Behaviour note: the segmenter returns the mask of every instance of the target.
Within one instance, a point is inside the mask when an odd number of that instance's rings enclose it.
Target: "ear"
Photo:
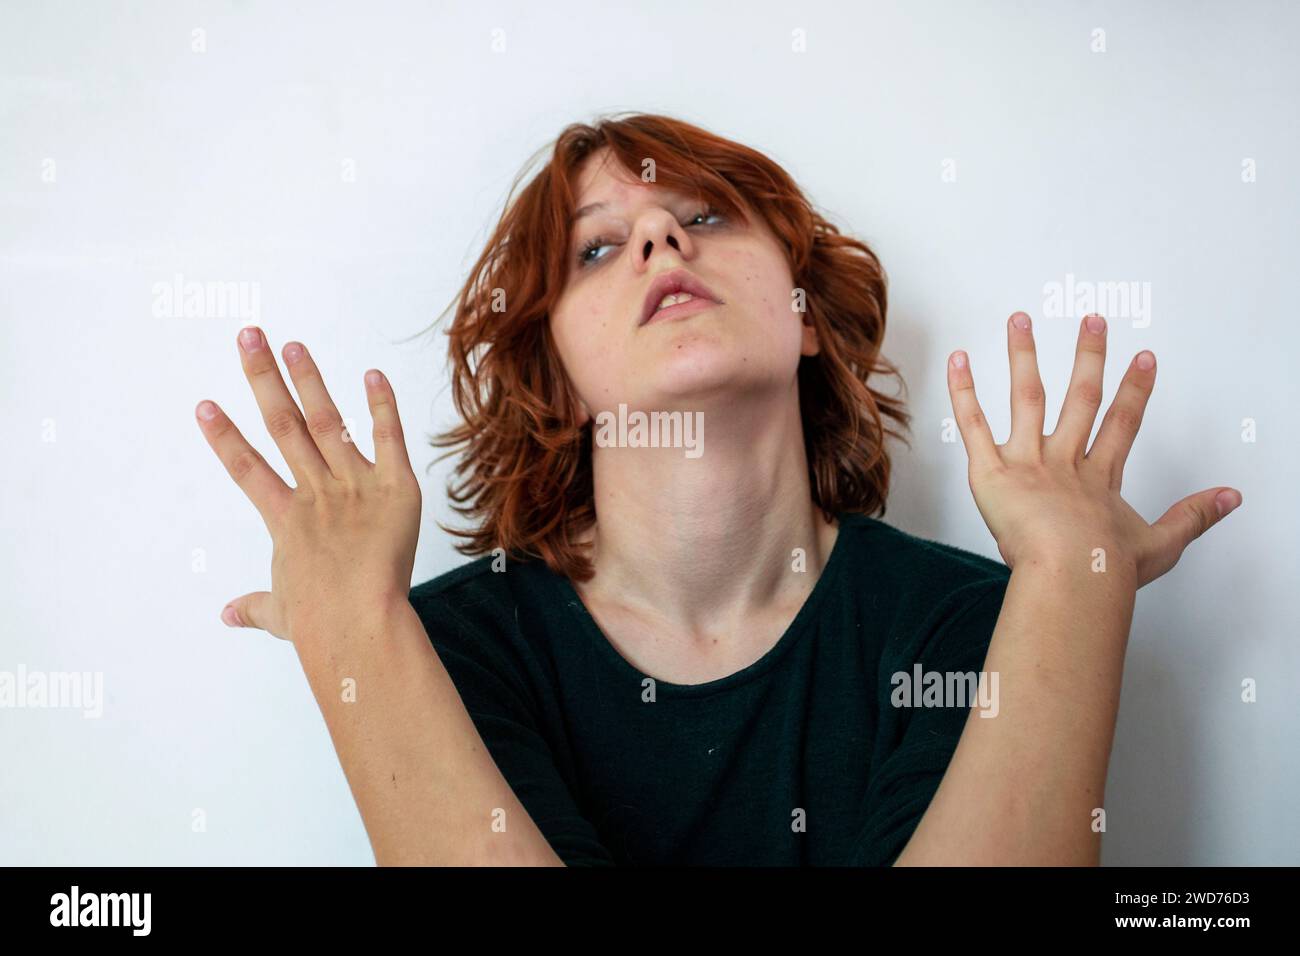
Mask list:
[[[820,345],[816,330],[807,313],[802,313],[802,332],[801,355],[812,356],[820,353]]]

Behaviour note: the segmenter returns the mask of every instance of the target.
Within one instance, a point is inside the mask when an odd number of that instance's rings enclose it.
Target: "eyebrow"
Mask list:
[[[608,207],[608,203],[601,201],[582,206],[572,215],[569,221],[571,225],[584,217]],[[675,190],[665,189],[663,191],[670,201],[680,202],[687,198],[685,195]]]
[[[608,205],[603,202],[598,202],[586,205],[577,210],[570,219],[571,224],[588,215],[606,207]]]

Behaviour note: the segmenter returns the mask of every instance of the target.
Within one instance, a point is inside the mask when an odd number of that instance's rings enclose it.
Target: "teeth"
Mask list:
[[[656,310],[657,311],[677,303],[693,300],[694,296],[689,293],[684,292],[675,295],[673,294],[666,295],[660,302]]]

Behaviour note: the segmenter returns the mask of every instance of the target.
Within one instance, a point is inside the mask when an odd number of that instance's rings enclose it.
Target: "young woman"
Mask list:
[[[1130,364],[1090,449],[1087,444],[1102,397],[1105,320],[1082,321],[1071,383],[1055,431],[1044,437],[1045,405],[1028,315],[1018,311],[1006,324],[1012,380],[1012,435],[997,445],[982,413],[964,351],[950,355],[946,374],[975,500],[1005,563],[904,533],[882,522],[889,481],[888,421],[907,426],[904,406],[873,387],[896,370],[882,358],[887,284],[875,255],[814,212],[785,170],[760,153],[669,117],[633,114],[564,130],[547,164],[508,209],[460,295],[450,329],[454,398],[465,422],[434,444],[464,447],[452,498],[473,523],[461,552],[481,557],[410,589],[422,502],[389,383],[374,369],[365,378],[374,425],[375,463],[356,450],[306,348],[292,341],[282,353],[303,408],[294,403],[261,330],[240,332],[240,358],[268,428],[297,479],[291,489],[210,401],[198,405],[199,427],[263,517],[275,543],[271,589],[234,600],[222,618],[292,640],[323,713],[380,864],[1096,864],[1123,659],[1137,589],[1172,568],[1186,546],[1242,500],[1222,486],[1189,496],[1150,525],[1120,498],[1123,467],[1155,380],[1154,356],[1144,350]]]

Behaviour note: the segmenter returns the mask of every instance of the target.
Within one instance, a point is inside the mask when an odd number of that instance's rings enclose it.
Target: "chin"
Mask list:
[[[720,397],[734,399],[735,393],[746,385],[747,363],[737,360],[734,355],[704,348],[691,348],[683,343],[682,349],[671,349],[672,354],[664,356],[655,370],[647,378],[650,385],[646,408],[695,410],[705,403]]]

